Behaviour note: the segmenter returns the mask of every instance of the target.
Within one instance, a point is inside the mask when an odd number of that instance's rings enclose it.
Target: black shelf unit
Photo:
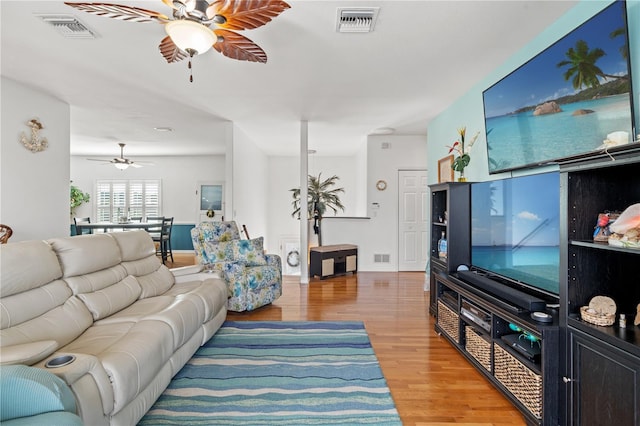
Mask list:
[[[435,330],[440,333],[474,366],[521,411],[528,423],[557,425],[559,414],[559,329],[558,310],[552,311],[553,323],[546,324],[533,321],[529,312],[518,312],[509,303],[470,285],[459,279],[456,273],[459,265],[470,265],[470,235],[471,231],[470,208],[470,193],[471,183],[445,183],[431,186],[431,244],[430,311],[436,318]],[[502,340],[504,335],[519,333],[510,328],[510,324],[515,324],[534,338],[533,345],[541,344],[541,354],[534,360],[530,359]],[[439,259],[437,244],[443,230],[447,234],[448,248],[446,259]],[[486,320],[479,321],[469,314],[469,306],[473,306]]]
[[[640,424],[640,327],[634,326],[633,322],[640,299],[640,282],[636,267],[640,260],[640,249],[613,247],[605,243],[594,243],[592,237],[598,214],[607,211],[622,211],[630,205],[640,202],[640,155],[634,151],[617,154],[614,161],[607,157],[561,166],[561,295],[561,325],[566,342],[562,375],[566,410],[564,423],[572,425],[589,424],[613,424],[619,426]],[[598,295],[611,297],[617,304],[616,322],[610,326],[599,326],[583,321],[580,316],[580,307],[587,305],[592,298]],[[627,314],[627,327],[621,328],[618,324],[619,313]]]
[[[516,313],[495,304],[469,285],[452,275],[441,274],[435,278],[437,306],[435,330],[442,335],[474,366],[521,411],[528,424],[539,425],[545,424],[554,425],[559,424],[559,373],[560,363],[558,357],[560,341],[559,316],[558,310],[547,310],[553,317],[553,323],[541,323],[532,320],[528,312]],[[530,336],[534,336],[538,341],[524,344],[539,345],[541,350],[539,358],[533,360],[520,353],[503,340],[503,336],[511,334],[522,334],[510,328],[510,324],[516,325]],[[464,300],[490,315],[490,331],[486,329],[476,321],[465,316],[462,310]],[[457,302],[452,304],[452,294]]]
[[[514,312],[502,301],[458,279],[455,272],[458,266],[469,262],[470,212],[470,185],[444,184],[432,185],[431,268],[431,310],[436,317],[436,329],[522,411],[528,423],[555,425],[613,424],[620,426],[640,425],[640,327],[633,324],[640,298],[640,283],[636,267],[640,260],[640,249],[610,246],[592,240],[598,214],[607,211],[622,211],[631,205],[640,202],[640,148],[635,148],[560,165],[560,309],[546,310],[555,318],[552,324],[543,326],[531,320],[528,312]],[[506,357],[535,378],[541,378],[542,402],[541,411],[525,403],[496,373],[496,359]],[[609,296],[617,303],[617,314],[624,313],[627,318],[627,327],[620,327],[617,320],[612,326],[598,326],[582,321],[579,310],[597,295]],[[539,364],[524,357],[500,339],[502,334],[512,332],[504,326],[509,323],[516,324],[541,339],[543,347]],[[461,308],[466,299],[491,314],[491,328],[489,333],[464,316]],[[443,229],[447,231],[448,257],[444,260],[437,258],[437,242]],[[485,347],[483,351],[477,351],[468,342]],[[448,211],[447,224],[439,220]]]
[[[468,242],[470,237],[470,182],[450,182],[430,185],[431,194],[430,257],[431,268],[430,287],[430,313],[435,316],[436,310],[435,285],[435,277],[441,274],[447,274],[455,271],[460,264],[469,265],[470,259],[470,249],[469,244],[452,244],[451,241],[463,241]],[[448,241],[447,259],[440,259],[438,255],[438,242],[441,237],[443,231]]]

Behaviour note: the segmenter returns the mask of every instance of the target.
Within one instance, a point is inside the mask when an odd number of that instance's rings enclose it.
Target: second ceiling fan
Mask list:
[[[124,170],[130,167],[138,168],[142,167],[146,165],[155,165],[152,163],[147,163],[135,162],[132,160],[124,157],[123,153],[124,147],[127,145],[124,143],[119,143],[120,149],[120,157],[116,157],[111,160],[95,159],[87,159],[93,161],[97,161],[109,163],[113,165],[120,170]]]
[[[173,10],[173,19],[158,12],[126,5],[103,3],[79,3],[65,2],[65,4],[87,13],[119,20],[135,22],[157,22],[164,25],[167,36],[163,38],[158,48],[168,63],[178,62],[188,57],[204,53],[212,47],[229,58],[262,63],[267,63],[267,56],[263,49],[246,37],[234,31],[254,29],[264,25],[290,7],[287,3],[281,0],[217,0],[210,3],[204,0],[161,0]]]

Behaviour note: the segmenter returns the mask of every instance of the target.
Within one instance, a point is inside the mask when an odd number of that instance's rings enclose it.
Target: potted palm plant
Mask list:
[[[318,237],[318,245],[322,247],[321,228],[321,220],[328,208],[333,210],[334,214],[337,214],[338,209],[345,210],[338,195],[345,192],[343,188],[332,188],[340,178],[334,175],[322,181],[320,172],[317,177],[310,175],[308,177],[308,193],[307,206],[309,217],[314,219],[314,232]],[[300,187],[291,189],[293,200],[292,204],[294,209],[292,217],[300,217],[301,202],[300,197]]]

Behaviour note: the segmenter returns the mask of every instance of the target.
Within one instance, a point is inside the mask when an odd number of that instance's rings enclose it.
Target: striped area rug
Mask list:
[[[169,386],[139,424],[144,425],[327,425],[402,425],[363,323],[359,322],[226,322],[211,340],[199,349],[194,356],[174,378]]]

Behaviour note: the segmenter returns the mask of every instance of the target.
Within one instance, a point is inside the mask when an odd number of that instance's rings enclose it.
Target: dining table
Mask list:
[[[132,230],[142,229],[147,231],[152,230],[156,232],[160,232],[162,226],[162,222],[106,222],[88,223],[78,222],[75,226],[77,235],[81,235],[84,230],[100,231],[105,233],[108,232],[118,232]]]

